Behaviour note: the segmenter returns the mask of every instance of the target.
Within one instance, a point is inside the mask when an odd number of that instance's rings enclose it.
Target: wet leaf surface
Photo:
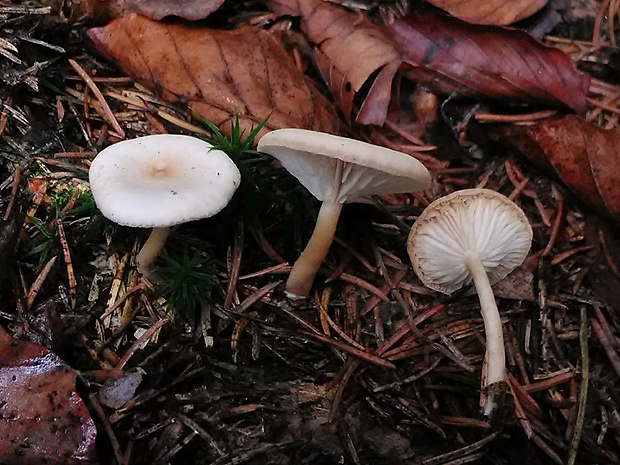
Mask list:
[[[0,327],[0,463],[13,465],[90,463],[94,453],[96,430],[83,402],[75,391],[75,377],[71,369],[67,366],[53,353],[39,345],[13,339],[5,330]]]
[[[617,181],[617,170],[620,165],[620,152],[617,148],[620,144],[620,130],[606,130],[573,115],[569,115],[561,118],[549,120],[529,126],[512,126],[502,129],[501,142],[516,149],[535,163],[546,168],[552,168],[563,182],[571,188],[582,201],[613,218],[616,222],[620,221],[620,185]]]
[[[266,128],[299,127],[334,133],[338,131],[338,120],[329,103],[297,69],[293,60],[274,36],[260,29],[247,27],[229,31],[161,23],[136,15],[130,15],[114,21],[105,27],[90,29],[88,34],[98,50],[114,60],[129,74],[148,87],[158,89],[166,101],[187,103],[192,111],[215,123],[224,132],[230,131],[230,116],[238,115],[241,128],[247,130],[270,115]]]
[[[430,3],[438,7],[463,20],[473,23],[484,24],[507,25],[528,17],[537,12],[547,4],[547,0],[429,0]]]
[[[301,29],[317,49],[317,62],[323,76],[347,117],[354,110],[353,97],[371,79],[369,90],[356,116],[357,123],[382,125],[385,121],[392,96],[394,76],[400,70],[414,81],[437,93],[500,100],[511,103],[539,103],[567,108],[579,112],[585,110],[585,92],[589,84],[589,79],[577,71],[570,57],[560,50],[544,46],[525,32],[503,27],[473,25],[447,16],[431,14],[417,14],[397,20],[389,25],[376,24],[361,16],[327,2],[316,0],[274,0],[268,3],[276,14],[297,15],[301,17]]]
[[[562,51],[545,46],[524,32],[503,27],[471,25],[453,18],[426,14],[419,14],[395,21],[390,27],[394,38],[402,49],[405,61],[412,67],[405,72],[415,81],[437,92],[444,94],[454,93],[471,97],[499,99],[510,102],[536,102],[565,107],[581,113],[585,110],[585,93],[589,85],[589,79],[578,72],[570,57]]]

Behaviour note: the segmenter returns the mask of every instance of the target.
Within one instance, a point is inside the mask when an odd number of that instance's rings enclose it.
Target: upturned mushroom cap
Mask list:
[[[519,207],[503,195],[487,189],[468,189],[455,192],[431,203],[420,216],[414,225],[408,239],[408,250],[415,272],[424,284],[430,288],[446,294],[453,293],[472,280],[464,258],[469,254],[477,254],[488,275],[491,284],[502,279],[523,262],[530,248],[532,239],[532,230],[524,213]]]
[[[422,190],[430,186],[431,176],[422,163],[410,156],[400,152],[352,139],[309,130],[288,128],[275,130],[264,135],[258,143],[258,150],[272,155],[312,193],[320,201],[328,200],[344,203],[369,195],[409,192]]]
[[[215,215],[226,206],[240,183],[240,174],[238,168],[224,152],[214,149],[206,142],[190,136],[165,134],[147,136],[117,143],[101,151],[93,161],[89,173],[90,184],[96,204],[105,217],[121,225],[136,227],[166,227]]]

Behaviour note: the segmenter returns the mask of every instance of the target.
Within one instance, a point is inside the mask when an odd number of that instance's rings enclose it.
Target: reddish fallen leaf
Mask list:
[[[325,97],[304,77],[278,40],[272,35],[258,28],[246,27],[234,30],[217,30],[178,24],[164,24],[134,14],[115,20],[105,27],[89,29],[88,34],[98,50],[118,63],[124,71],[148,87],[159,90],[163,98],[172,102],[187,103],[192,111],[210,120],[225,132],[229,132],[231,116],[238,115],[241,128],[247,130],[270,115],[266,128],[298,127],[333,133],[338,132],[338,118]]]
[[[455,93],[474,97],[499,99],[511,102],[537,102],[566,107],[578,112],[585,111],[585,93],[589,86],[589,77],[578,72],[570,57],[560,50],[545,46],[523,31],[503,27],[472,25],[454,18],[427,14],[421,14],[397,20],[389,26],[394,38],[402,48],[405,61],[412,66],[406,72],[415,81],[442,94]]]
[[[63,10],[70,22],[94,22],[102,24],[112,19],[135,13],[156,20],[160,20],[168,16],[174,16],[193,21],[203,19],[218,9],[223,4],[225,0],[103,0],[66,0],[63,5]]]
[[[301,17],[301,29],[317,49],[317,63],[325,79],[347,117],[353,107],[353,96],[372,78],[368,93],[355,119],[362,124],[384,125],[392,92],[392,82],[397,71],[404,70],[407,76],[434,92],[442,94],[452,94],[522,103],[541,103],[568,108],[580,112],[585,110],[585,92],[589,85],[589,79],[577,71],[569,56],[560,50],[544,46],[525,32],[494,26],[482,26],[469,24],[454,18],[431,14],[422,14],[396,20],[389,25],[379,25],[331,3],[318,0],[270,0],[267,5],[277,14],[297,15]]]
[[[83,402],[75,391],[75,377],[72,371],[55,355],[47,349],[36,344],[13,339],[5,330],[0,327],[0,463],[19,465],[45,464],[49,465],[74,464],[87,464],[93,460],[96,431],[94,424]]]
[[[560,179],[573,190],[580,199],[616,220],[620,222],[620,185],[617,174],[620,163],[620,130],[606,130],[592,124],[574,115],[569,115],[561,118],[548,120],[540,123],[526,126],[512,126],[501,129],[500,142],[516,149],[537,164],[554,169]]]
[[[278,15],[286,15],[302,16],[301,28],[306,37],[317,46],[317,63],[325,80],[342,108],[344,115],[348,118],[353,108],[353,97],[373,74],[380,71],[355,120],[362,124],[370,124],[383,125],[387,115],[388,106],[391,96],[392,80],[402,61],[402,57],[385,28],[372,22],[361,16],[327,2],[319,0],[270,0],[267,5]]]
[[[511,24],[522,19],[529,17],[541,9],[547,4],[547,0],[427,0],[432,4],[448,12],[456,17],[471,23],[484,24],[504,25]]]

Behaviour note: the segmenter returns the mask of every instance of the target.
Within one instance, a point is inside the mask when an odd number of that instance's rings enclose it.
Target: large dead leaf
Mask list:
[[[96,432],[94,424],[84,404],[75,391],[75,377],[72,371],[55,355],[47,349],[38,345],[13,339],[5,330],[0,327],[0,463],[15,465],[49,464],[87,464],[93,459]]]
[[[429,14],[417,15],[398,20],[386,26],[373,23],[363,17],[331,3],[318,0],[271,0],[268,5],[275,13],[301,16],[301,29],[317,49],[317,61],[323,75],[346,115],[352,110],[354,96],[369,79],[374,79],[356,117],[358,123],[382,125],[386,119],[388,105],[392,96],[392,80],[397,71],[404,69],[408,76],[434,92],[504,100],[513,103],[542,103],[570,108],[576,111],[585,110],[585,91],[589,84],[588,79],[578,73],[569,56],[559,50],[544,46],[526,33],[512,29],[490,26],[471,25],[454,18]]]
[[[574,115],[569,115],[562,118],[550,120],[527,126],[511,126],[502,130],[501,142],[517,149],[524,155],[539,165],[553,168],[562,181],[566,184],[583,200],[600,211],[605,212],[616,220],[620,222],[620,184],[618,180],[618,168],[620,164],[620,130],[606,130],[596,126]]]
[[[472,25],[451,17],[422,14],[395,21],[389,28],[401,48],[406,62],[412,66],[407,73],[414,80],[438,92],[449,94],[455,92],[461,95],[500,99],[510,102],[536,102],[567,107],[580,113],[585,110],[585,93],[589,85],[589,78],[579,73],[568,55],[557,49],[545,46],[524,32],[504,27]]]
[[[454,16],[471,23],[484,24],[507,25],[528,17],[540,10],[547,4],[547,0],[427,0],[432,4],[450,13]]]
[[[373,124],[382,125],[386,118],[388,105],[391,95],[391,86],[392,80],[402,61],[401,55],[383,27],[373,23],[361,16],[327,2],[319,0],[272,0],[267,3],[276,14],[302,16],[301,29],[306,36],[317,48],[317,62],[323,76],[341,106],[344,114],[348,118],[353,108],[353,100],[355,93],[359,91],[373,73],[381,70],[378,81],[380,83],[371,90],[371,96],[366,99],[357,117],[357,121],[363,124]]]
[[[255,126],[270,114],[266,128],[298,127],[333,133],[338,132],[338,119],[328,102],[303,75],[277,39],[263,30],[247,27],[229,31],[156,22],[137,15],[130,15],[113,21],[105,27],[89,29],[88,34],[98,50],[114,60],[129,74],[148,87],[156,89],[169,101],[187,103],[193,112],[201,115],[213,122],[226,132],[230,129],[229,121],[232,115],[238,115],[241,127],[245,129]]]
[[[63,12],[71,22],[94,22],[102,24],[112,19],[134,13],[156,20],[160,20],[168,16],[175,16],[189,20],[199,20],[205,18],[215,11],[223,4],[225,0],[94,0],[66,0],[63,5]]]

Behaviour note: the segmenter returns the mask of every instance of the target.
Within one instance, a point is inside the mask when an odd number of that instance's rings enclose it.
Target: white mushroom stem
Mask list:
[[[149,237],[136,257],[138,271],[148,278],[152,278],[152,268],[159,254],[163,248],[170,233],[170,227],[155,227],[152,231]]]
[[[302,298],[308,296],[313,283],[314,278],[319,269],[321,264],[327,253],[333,240],[342,207],[342,203],[324,201],[321,206],[314,231],[305,249],[295,263],[286,284],[286,291],[289,296],[295,298]]]
[[[487,274],[478,255],[470,253],[466,255],[465,262],[471,275],[479,298],[485,330],[487,371],[485,388],[495,383],[505,381],[505,353],[503,337],[503,329],[501,319]],[[485,414],[490,414],[494,408],[494,401],[490,395],[485,405],[484,410]]]

